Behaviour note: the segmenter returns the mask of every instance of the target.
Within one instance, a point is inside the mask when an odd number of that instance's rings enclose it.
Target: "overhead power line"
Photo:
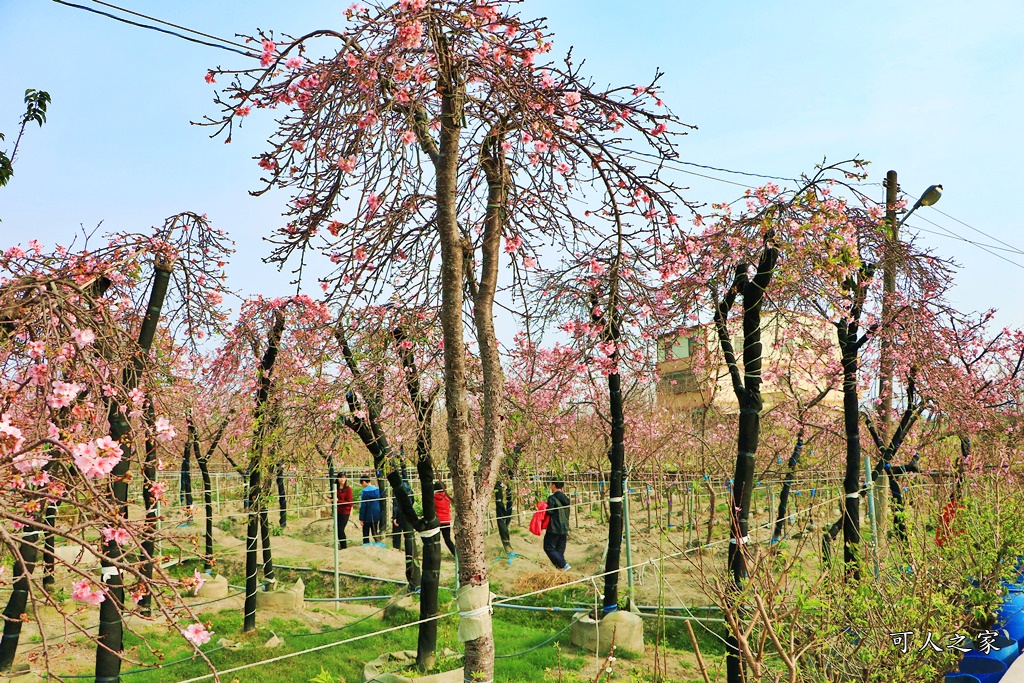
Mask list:
[[[1024,251],[992,235],[972,226],[961,220],[932,206],[931,209],[956,222],[978,233],[1003,245],[1016,253],[1024,254]]]
[[[248,57],[259,57],[255,52],[244,50],[234,47],[235,43],[190,29],[182,29],[198,35],[213,38],[221,42],[213,43],[157,26],[141,23],[94,8],[62,0],[52,0],[59,4],[97,14],[124,23],[138,27],[163,33],[197,44],[225,50]],[[127,10],[122,10],[138,16],[146,16]],[[166,25],[176,26],[167,22],[156,20]],[[105,3],[101,3],[107,6],[114,7]]]
[[[142,23],[91,7],[63,0],[52,0],[59,4],[97,14],[117,21],[144,29],[156,31],[194,43],[228,51],[248,57],[257,58],[257,54],[244,44],[163,20],[100,0],[91,0],[96,4],[218,42],[211,42],[155,25]],[[732,169],[676,159],[666,160],[655,154],[619,147],[611,147],[629,158],[662,166],[674,171],[747,189],[755,189],[754,186],[686,169],[682,166],[735,175],[788,182],[800,182],[794,178]],[[916,230],[968,243],[1019,268],[1024,269],[1023,265],[999,253],[1001,251],[1024,255],[1023,250],[934,207],[929,207],[947,218],[1002,245],[986,244],[968,239],[922,216],[917,217],[942,231],[938,232],[915,226]]]
[[[916,230],[933,234],[970,244],[990,254],[1019,268],[1024,269],[1024,264],[1019,263],[999,253],[988,246],[965,238],[954,234],[950,234],[948,230],[937,224],[921,216],[920,218],[937,227],[947,231],[944,233],[939,233],[911,225]]]
[[[678,164],[713,171],[760,178],[778,180],[789,182],[799,182],[798,179],[729,169],[675,159],[663,161],[665,166],[670,168],[669,164]],[[651,153],[632,150],[615,146],[610,149],[615,149],[626,153],[651,158],[662,162],[662,158],[655,154]],[[700,176],[722,181],[722,179],[708,176]]]
[[[182,30],[227,44],[236,46],[250,52],[253,52],[246,44],[222,38],[193,29],[166,21],[106,2],[103,0],[90,0],[95,4],[101,5],[168,26]]]

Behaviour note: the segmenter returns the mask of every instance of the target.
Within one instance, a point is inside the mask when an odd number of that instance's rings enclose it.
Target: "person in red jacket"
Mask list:
[[[346,474],[342,474],[338,477],[337,484],[337,539],[341,549],[347,549],[347,538],[345,533],[351,513],[353,505],[353,493],[352,489],[348,484]]]
[[[451,500],[446,491],[442,482],[435,482],[434,487],[434,495],[436,514],[440,523],[442,536],[447,547],[454,557],[456,550],[452,540],[451,533],[452,520],[451,515]]]

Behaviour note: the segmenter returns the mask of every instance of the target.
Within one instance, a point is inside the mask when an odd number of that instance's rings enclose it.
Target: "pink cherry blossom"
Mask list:
[[[126,529],[118,527],[107,527],[102,529],[102,534],[105,541],[109,542],[113,541],[119,545],[127,545],[131,540],[131,535]]]
[[[45,343],[42,341],[32,341],[26,345],[28,353],[31,358],[41,358],[45,352]]]
[[[34,451],[27,453],[23,453],[15,457],[12,462],[15,468],[22,474],[29,474],[38,470],[45,466],[51,459],[47,454],[41,451]],[[0,422],[0,431],[4,427]]]
[[[262,43],[261,66],[266,67],[270,65],[274,58],[274,53],[276,49],[276,46],[274,42],[269,40],[263,40]]]
[[[381,200],[379,196],[375,193],[371,193],[367,197],[367,215],[370,216],[374,215],[377,209],[381,205]]]
[[[298,56],[293,56],[286,59],[285,66],[290,69],[298,69],[302,67],[304,62],[303,58]]]
[[[200,623],[195,623],[182,630],[183,636],[196,647],[203,645],[211,640],[212,633],[208,631],[204,625]]]
[[[166,484],[162,482],[155,482],[150,485],[150,491],[155,501],[164,501],[164,498],[166,490]],[[162,469],[162,467],[158,469]]]
[[[344,172],[351,173],[356,168],[356,160],[355,156],[350,156],[348,157],[339,157],[337,164],[338,168]]]
[[[145,400],[145,393],[137,387],[135,387],[128,393],[128,397],[135,406],[140,407],[142,406]]]
[[[162,442],[168,442],[174,439],[176,435],[176,431],[167,418],[162,417],[158,417],[154,423],[157,439]]]
[[[69,406],[75,399],[81,390],[81,388],[78,384],[54,380],[52,387],[52,394],[46,398],[46,402],[49,407],[55,409],[63,408]]]
[[[97,478],[108,475],[116,465],[120,462],[123,452],[120,446],[108,436],[93,441],[76,445],[72,451],[75,464],[86,478]]]
[[[83,579],[73,585],[73,589],[72,598],[76,600],[89,603],[93,605],[98,605],[105,601],[105,595],[102,589],[98,587],[94,588],[92,583],[87,579]]]
[[[84,348],[96,340],[96,335],[90,330],[76,330],[72,333],[71,338],[74,339],[79,348]]]
[[[24,442],[21,430],[10,423],[10,419],[6,414],[0,417],[0,453],[9,453],[19,450]]]
[[[198,570],[195,570],[193,578],[194,584],[194,595],[198,595],[199,591],[204,584],[206,580],[205,575],[201,574]]]

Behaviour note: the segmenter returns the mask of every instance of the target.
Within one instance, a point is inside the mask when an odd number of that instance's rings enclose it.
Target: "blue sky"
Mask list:
[[[1017,206],[1018,160],[1023,157],[1024,4],[1018,1],[944,2],[862,0],[856,3],[776,2],[526,0],[524,14],[547,16],[555,33],[555,52],[571,47],[599,83],[645,82],[656,67],[664,70],[663,99],[685,121],[699,127],[681,142],[683,160],[786,177],[808,170],[817,162],[858,156],[872,161],[872,181],[880,181],[889,167],[899,170],[902,188],[915,196],[931,183],[943,183],[946,192],[937,208],[1010,244],[1024,248]],[[281,294],[290,291],[288,276],[259,261],[269,251],[262,238],[279,225],[283,196],[252,198],[259,171],[251,157],[260,151],[271,120],[254,116],[230,146],[207,138],[207,130],[189,125],[214,109],[204,75],[208,66],[240,66],[246,58],[115,22],[45,0],[0,0],[0,31],[4,68],[0,70],[0,130],[14,136],[25,88],[46,89],[54,97],[47,126],[27,131],[11,184],[0,192],[0,246],[39,238],[48,243],[68,243],[79,228],[142,229],[184,209],[205,213],[239,243],[230,272],[231,285],[245,293]],[[237,0],[202,2],[122,0],[126,7],[224,37],[261,28],[296,34],[314,28],[339,25],[348,2]],[[1024,304],[1018,294],[1024,254],[998,251],[1018,267],[963,241],[924,233],[922,242],[962,265],[953,299],[964,310],[998,307],[1000,324],[1024,326]],[[742,187],[685,175],[693,201],[734,200]],[[995,242],[930,209],[918,213],[963,237],[988,244]],[[937,231],[936,227],[912,217],[909,225]],[[719,177],[744,182],[744,178],[715,173]]]

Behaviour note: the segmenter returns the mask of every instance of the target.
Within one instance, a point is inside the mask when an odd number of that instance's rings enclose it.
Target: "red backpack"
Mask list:
[[[548,506],[546,502],[540,502],[537,506],[538,512],[535,513],[529,525],[529,529],[531,533],[538,536],[542,535],[544,530],[548,527],[549,522],[549,518],[546,511]]]

